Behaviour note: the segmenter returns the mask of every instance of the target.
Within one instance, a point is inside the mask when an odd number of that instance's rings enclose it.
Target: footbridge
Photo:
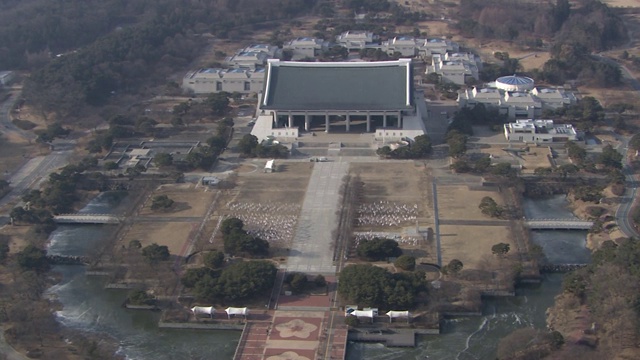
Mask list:
[[[54,216],[53,219],[56,223],[61,224],[116,224],[120,223],[122,219],[118,216],[106,214],[82,214],[79,213],[75,214],[62,214]]]
[[[593,221],[588,221],[577,219],[526,219],[525,222],[528,227],[533,230],[587,230],[591,229],[593,225]]]

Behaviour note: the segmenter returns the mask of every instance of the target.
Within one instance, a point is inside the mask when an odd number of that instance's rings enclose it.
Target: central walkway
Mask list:
[[[303,272],[309,274],[335,274],[336,268],[333,263],[334,243],[334,237],[332,233],[337,229],[339,219],[337,213],[339,208],[340,190],[343,178],[348,174],[349,162],[317,162],[314,166],[307,189],[286,266],[286,270],[290,272]]]

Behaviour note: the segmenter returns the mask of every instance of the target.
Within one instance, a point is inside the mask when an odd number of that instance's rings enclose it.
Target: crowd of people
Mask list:
[[[357,209],[356,226],[381,226],[383,227],[409,225],[417,220],[418,213],[418,204],[411,205],[383,200],[371,203],[360,204]]]
[[[300,208],[299,204],[285,203],[266,203],[234,202],[227,205],[231,211],[231,216],[239,219],[243,221],[246,230],[250,235],[258,237],[271,243],[278,242],[288,244],[295,234],[295,228]]]

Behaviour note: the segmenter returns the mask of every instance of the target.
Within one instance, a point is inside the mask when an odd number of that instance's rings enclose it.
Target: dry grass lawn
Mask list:
[[[182,248],[192,232],[196,231],[199,224],[194,222],[162,222],[144,223],[140,222],[133,225],[127,232],[122,241],[118,246],[122,245],[128,247],[130,241],[135,240],[139,240],[144,247],[153,243],[167,246],[171,254],[180,255]]]
[[[168,184],[161,186],[153,192],[147,200],[139,214],[140,216],[159,217],[195,217],[204,216],[213,199],[215,191],[204,191],[209,189],[201,186],[196,189],[192,184]],[[153,197],[160,195],[166,195],[175,202],[172,208],[167,211],[154,211],[150,209]]]
[[[496,244],[501,242],[509,244],[512,252],[516,250],[511,238],[509,228],[505,226],[464,226],[442,225],[440,228],[440,233],[442,256],[443,264],[448,264],[452,259],[457,259],[463,262],[465,269],[479,269],[486,270],[487,265],[485,259],[494,256],[491,251],[491,247]]]
[[[287,162],[279,162],[276,160],[276,172],[270,173],[264,173],[262,170],[264,166],[264,161],[245,164],[239,168],[238,185],[238,193],[234,200],[240,202],[265,203],[269,202],[286,203],[296,203],[301,205],[306,191],[310,175],[313,169],[313,163]]]
[[[461,186],[439,185],[437,188],[439,219],[458,220],[493,220],[480,212],[479,205],[483,197],[488,196],[494,199],[498,205],[504,205],[502,195],[494,191],[488,191],[470,190],[465,186]]]
[[[598,88],[580,87],[580,94],[582,97],[591,96],[597,99],[605,108],[613,104],[620,103],[636,104],[638,102],[639,98],[637,94],[630,86],[625,84],[626,85],[615,88]]]
[[[603,0],[601,1],[611,7],[640,7],[640,2],[639,4],[637,0]]]
[[[14,254],[24,249],[28,244],[26,237],[29,230],[31,226],[6,226],[0,229],[0,234],[7,236],[9,239],[9,253]]]
[[[7,138],[5,134],[0,134],[0,179],[7,179],[11,173],[15,171],[29,159],[38,155],[36,145],[32,145],[14,138]]]
[[[222,217],[233,216],[240,218],[244,221],[246,229],[270,242],[274,256],[281,256],[279,249],[284,249],[289,246],[294,234],[294,230],[314,164],[309,162],[290,162],[276,160],[276,172],[268,173],[263,172],[264,165],[266,160],[247,161],[236,169],[236,186],[234,190],[222,193],[214,212],[211,224],[217,224]],[[206,248],[212,247],[221,248],[222,242],[220,234],[212,234],[214,226],[207,226],[208,238],[213,242],[204,244]],[[273,210],[273,214],[267,212]]]
[[[509,154],[502,149],[506,146],[493,146],[486,148],[481,148],[481,153],[490,154],[493,159],[493,163],[505,162],[518,163],[524,167],[523,172],[528,173],[532,173],[537,167],[550,167],[551,165],[547,156],[549,150],[545,147],[539,147],[531,146],[529,152],[523,152],[519,153],[520,157],[516,158]]]
[[[364,185],[361,203],[368,204],[384,201],[410,207],[417,205],[417,222],[422,226],[427,226],[433,224],[433,208],[431,194],[431,182],[425,172],[424,166],[420,163],[404,162],[400,163],[387,162],[383,163],[352,163],[350,169],[350,175],[359,176]],[[359,227],[356,231],[377,230],[386,230],[369,227]],[[415,226],[415,221],[411,221],[407,226]]]

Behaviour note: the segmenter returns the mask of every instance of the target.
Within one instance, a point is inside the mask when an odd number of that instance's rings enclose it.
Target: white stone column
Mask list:
[[[371,116],[369,112],[367,112],[366,119],[366,131],[367,133],[371,132]]]
[[[305,131],[309,131],[310,129],[310,115],[306,114],[305,115]]]
[[[294,126],[294,120],[293,115],[289,113],[288,118],[288,126],[289,128],[293,128]]]
[[[273,111],[272,114],[272,128],[277,128],[278,126],[278,115],[276,111]]]
[[[325,113],[325,132],[328,133],[329,133],[330,125],[329,114],[327,113]]]
[[[347,113],[346,118],[346,132],[349,132],[350,130],[350,114]]]
[[[385,111],[383,114],[383,128],[387,128],[387,115]]]

